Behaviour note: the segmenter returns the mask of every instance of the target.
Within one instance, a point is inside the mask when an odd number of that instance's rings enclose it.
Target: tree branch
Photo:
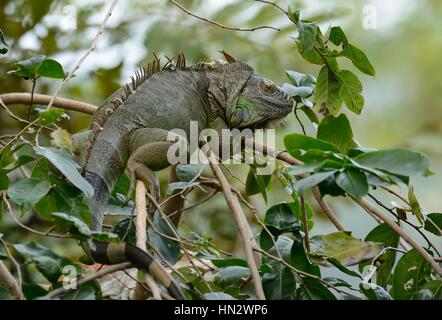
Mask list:
[[[6,267],[2,261],[0,261],[0,286],[5,288],[8,293],[13,297],[19,300],[23,300],[24,298],[23,294],[16,279],[14,278],[10,272]]]
[[[359,199],[350,194],[349,193],[349,197],[351,198],[362,207],[387,224],[402,238],[406,241],[432,266],[434,270],[436,270],[438,274],[442,277],[442,269],[430,254],[425,250],[411,237],[399,226],[395,222],[385,215],[379,210],[371,205],[367,200],[363,199]]]
[[[216,22],[201,16],[195,14],[190,11],[175,1],[173,0],[169,0],[170,2],[183,11],[189,15],[193,17],[211,24],[227,30],[240,31],[251,32],[262,29],[271,29],[276,31],[280,31],[280,29],[275,27],[269,26],[261,26],[250,28],[242,28],[227,26],[223,24]]]
[[[263,289],[261,280],[253,253],[252,236],[243,212],[240,205],[237,197],[233,193],[230,185],[218,164],[215,156],[206,143],[202,148],[209,162],[209,164],[215,176],[219,182],[226,200],[233,213],[233,215],[243,241],[247,262],[252,275],[256,295],[259,300],[265,300],[265,295]]]

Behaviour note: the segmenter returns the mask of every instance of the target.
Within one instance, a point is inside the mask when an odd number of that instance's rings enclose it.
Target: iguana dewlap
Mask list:
[[[89,137],[81,153],[83,176],[94,188],[94,197],[87,200],[93,212],[93,228],[101,231],[104,210],[116,183],[125,170],[129,172],[133,183],[137,178],[145,183],[153,197],[159,199],[159,184],[154,172],[168,167],[167,151],[174,142],[167,141],[167,136],[170,130],[181,129],[189,134],[189,123],[196,120],[200,129],[210,127],[213,121],[221,119],[227,128],[265,128],[289,114],[292,109],[292,100],[278,87],[270,81],[257,75],[251,67],[228,56],[229,63],[216,62],[200,64],[190,67],[185,66],[184,56],[180,53],[175,62],[170,61],[161,68],[158,59],[136,73],[131,82],[110,96],[98,110],[91,124]],[[96,248],[85,247],[89,255],[98,263],[112,264],[129,261],[138,267],[152,273],[168,289],[170,294],[177,298],[184,298],[169,276],[151,256],[132,245],[97,242]]]

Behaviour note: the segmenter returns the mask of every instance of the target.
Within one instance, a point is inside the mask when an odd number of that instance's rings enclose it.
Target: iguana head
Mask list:
[[[253,129],[274,127],[293,110],[293,101],[285,92],[271,81],[262,77],[254,72],[253,68],[243,62],[237,61],[232,61],[221,65],[217,68],[222,77],[222,81],[217,83],[217,88],[222,88],[222,90],[216,89],[212,92],[218,102],[222,100],[223,117],[227,125],[231,128],[251,128]]]

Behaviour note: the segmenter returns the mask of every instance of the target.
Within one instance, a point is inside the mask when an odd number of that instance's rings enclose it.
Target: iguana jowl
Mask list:
[[[130,83],[111,95],[98,110],[91,124],[89,135],[81,156],[84,177],[94,188],[94,197],[88,201],[93,213],[93,228],[101,231],[104,210],[116,183],[127,168],[132,180],[139,179],[145,183],[153,197],[159,199],[159,184],[154,171],[168,167],[167,152],[173,142],[167,140],[169,130],[181,129],[189,134],[189,123],[196,120],[200,129],[208,128],[217,119],[221,119],[227,128],[265,128],[285,117],[292,109],[292,100],[278,87],[270,81],[257,75],[251,67],[226,55],[228,63],[215,62],[186,67],[184,56],[180,53],[174,61],[170,60],[162,68],[157,58],[145,68],[140,69]],[[170,294],[177,298],[184,298],[165,270],[148,254],[129,244],[97,242],[94,248],[84,246],[88,254],[98,263],[112,264],[130,261],[136,266],[154,275],[168,289]]]

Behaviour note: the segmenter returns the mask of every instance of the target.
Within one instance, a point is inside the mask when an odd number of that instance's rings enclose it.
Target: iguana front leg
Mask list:
[[[154,199],[158,202],[160,194],[160,187],[158,179],[154,171],[162,170],[170,165],[170,164],[167,158],[167,154],[170,147],[174,142],[168,140],[169,131],[156,128],[142,128],[132,133],[130,147],[130,153],[131,155],[128,161],[127,168],[130,175],[131,183],[128,197],[129,195],[130,198],[134,190],[136,179],[141,180],[145,185]],[[153,204],[150,204],[150,212],[154,213],[154,208]]]

